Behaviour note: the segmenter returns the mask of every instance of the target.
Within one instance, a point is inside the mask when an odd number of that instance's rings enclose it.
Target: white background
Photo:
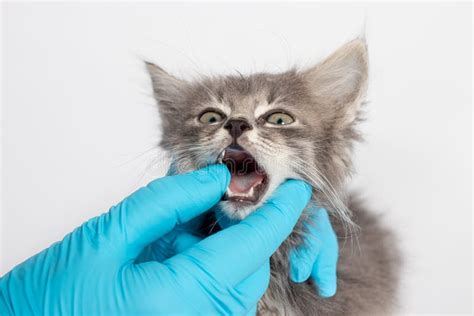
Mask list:
[[[357,174],[351,184],[363,193],[374,208],[384,213],[385,222],[397,231],[405,260],[402,277],[400,313],[439,313],[470,312],[472,299],[471,182],[471,5],[425,4],[370,5],[286,4],[87,4],[73,5],[57,4],[4,4],[2,18],[3,135],[2,218],[0,274],[57,240],[87,219],[104,211],[152,177],[163,175],[166,166],[152,161],[161,155],[155,148],[159,138],[159,123],[141,58],[150,59],[178,75],[191,76],[199,72],[218,73],[283,70],[294,64],[309,65],[360,33],[365,23],[371,63],[371,77],[367,121],[363,126],[367,142],[359,145],[356,154]]]

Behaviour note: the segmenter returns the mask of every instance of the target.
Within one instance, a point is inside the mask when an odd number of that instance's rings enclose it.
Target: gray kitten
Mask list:
[[[369,214],[357,199],[345,193],[344,186],[351,171],[351,154],[354,142],[361,139],[356,127],[360,120],[368,79],[368,59],[366,42],[359,38],[346,44],[322,62],[306,70],[293,69],[279,74],[259,73],[247,76],[242,75],[200,78],[191,82],[176,78],[157,66],[147,63],[163,126],[162,147],[168,151],[179,172],[193,170],[215,162],[225,163],[232,173],[232,180],[224,199],[218,205],[219,212],[231,218],[243,218],[260,206],[284,180],[290,178],[303,179],[314,186],[312,200],[301,217],[294,231],[271,258],[271,278],[270,285],[259,305],[259,314],[292,315],[312,315],[373,314],[388,313],[394,305],[399,261],[399,255],[391,233],[381,226],[375,216]],[[309,214],[316,209],[315,204],[324,207],[333,215],[331,219],[339,240],[340,254],[338,265],[338,292],[333,298],[322,299],[318,296],[316,286],[312,281],[296,284],[289,279],[289,251],[300,244],[305,235],[307,225],[312,225]]]

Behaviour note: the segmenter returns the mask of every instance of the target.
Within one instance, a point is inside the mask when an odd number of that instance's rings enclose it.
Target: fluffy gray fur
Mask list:
[[[259,305],[259,314],[292,315],[338,315],[347,314],[360,315],[388,313],[395,303],[399,255],[392,234],[352,196],[345,194],[344,186],[351,173],[351,154],[354,142],[361,139],[357,129],[366,92],[368,79],[368,59],[366,42],[360,38],[346,44],[320,63],[308,69],[303,70],[293,69],[280,74],[259,73],[246,76],[240,75],[205,77],[190,82],[176,78],[154,64],[147,63],[147,68],[151,76],[155,98],[158,102],[163,130],[161,145],[169,154],[180,172],[193,170],[215,162],[220,153],[232,140],[221,124],[205,125],[199,123],[198,116],[207,108],[216,108],[224,112],[228,118],[237,116],[246,118],[255,129],[241,135],[238,143],[253,155],[270,176],[269,190],[260,203],[251,209],[231,210],[227,202],[221,202],[219,206],[227,216],[244,217],[261,205],[277,186],[287,178],[299,178],[311,183],[314,188],[312,202],[329,210],[333,225],[340,242],[340,258],[338,264],[338,292],[333,298],[321,299],[312,281],[296,284],[289,279],[289,250],[299,245],[306,234],[305,227],[312,208],[308,207],[290,236],[271,258],[271,278],[270,285]],[[271,127],[261,122],[255,114],[273,108],[280,108],[291,113],[296,120],[295,124],[282,127]]]

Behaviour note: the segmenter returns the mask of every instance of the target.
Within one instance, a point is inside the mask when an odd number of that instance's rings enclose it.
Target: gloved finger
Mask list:
[[[110,241],[127,246],[126,259],[135,258],[150,243],[172,230],[175,226],[188,221],[206,211],[218,202],[225,192],[230,180],[230,173],[224,165],[211,165],[199,170],[185,174],[161,178],[152,182],[134,193],[115,206],[107,213],[86,223],[87,229],[93,234],[107,236]]]
[[[259,209],[237,224],[223,230],[205,239],[186,251],[163,262],[175,271],[182,269],[193,270],[196,275],[200,274],[204,277],[210,276],[222,282],[227,282],[230,286],[234,286],[246,278],[264,264],[289,235],[310,198],[312,190],[310,186],[303,181],[295,180],[288,180],[278,188],[270,199]]]
[[[337,263],[339,250],[337,237],[332,227],[329,216],[326,210],[320,207],[312,216],[313,222],[309,229],[311,235],[320,236],[321,242],[321,248],[311,271],[311,277],[316,284],[320,297],[330,297],[336,294],[337,286]]]
[[[301,245],[291,251],[290,256],[290,277],[293,282],[300,283],[306,281],[310,276],[314,265],[321,251],[325,239],[330,238],[334,235],[327,211],[323,208],[312,207],[308,210],[311,214],[309,220],[305,225],[306,233]],[[324,258],[325,254],[323,252],[322,257]]]
[[[243,305],[248,306],[253,306],[258,302],[265,292],[269,285],[270,279],[270,268],[269,259],[260,268],[248,277],[235,286],[234,291],[239,301],[243,303]]]
[[[315,236],[310,235],[305,237],[303,244],[298,247],[291,250],[289,259],[290,263],[290,277],[293,282],[297,283],[301,283],[306,281],[310,277],[314,264],[319,253],[321,248],[321,241]]]
[[[326,262],[317,262],[314,266],[311,275],[312,278],[316,284],[318,291],[319,296],[324,297],[322,298],[327,298],[331,297],[335,295],[337,290],[337,274],[334,262],[324,263]]]
[[[316,284],[318,289],[319,295],[322,297],[330,297],[336,294],[337,286],[337,271],[338,249],[338,245],[337,240],[335,234],[330,238],[326,239],[324,244],[319,255],[316,260],[311,273],[311,277]]]

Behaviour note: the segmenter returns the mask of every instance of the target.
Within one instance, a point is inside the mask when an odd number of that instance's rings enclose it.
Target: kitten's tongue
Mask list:
[[[231,180],[229,188],[234,194],[245,194],[249,192],[251,188],[261,183],[264,179],[263,175],[254,171],[255,172],[248,173],[244,175],[232,174]]]

